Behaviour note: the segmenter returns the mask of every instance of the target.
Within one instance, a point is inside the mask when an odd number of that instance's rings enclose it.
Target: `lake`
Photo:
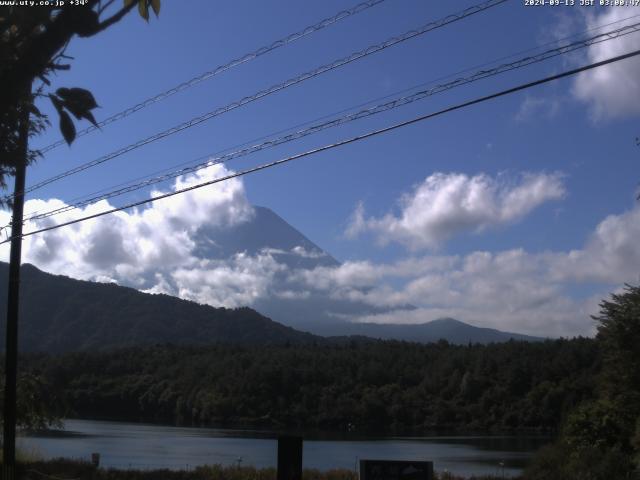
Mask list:
[[[54,431],[18,437],[18,448],[48,458],[63,457],[89,460],[92,451],[101,453],[101,467],[148,469],[155,468],[190,469],[202,464],[249,465],[257,467],[275,467],[277,460],[277,443],[275,434],[268,431],[181,427],[88,420],[66,420],[63,431]],[[535,451],[550,440],[546,437],[500,436],[463,436],[381,437],[345,436],[328,439],[316,436],[305,437],[303,448],[303,467],[324,470],[335,468],[356,469],[358,459],[432,460],[437,471],[447,470],[459,475],[488,474],[511,476],[519,474]]]

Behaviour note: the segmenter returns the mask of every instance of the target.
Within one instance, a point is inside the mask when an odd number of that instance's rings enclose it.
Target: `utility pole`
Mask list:
[[[30,102],[31,87],[30,85],[21,108],[16,163],[11,232],[6,332],[4,409],[3,428],[3,461],[6,474],[12,475],[15,465],[16,404],[17,376],[18,315],[19,311],[19,294],[24,198],[25,183],[28,149],[29,123],[29,115],[28,102]]]

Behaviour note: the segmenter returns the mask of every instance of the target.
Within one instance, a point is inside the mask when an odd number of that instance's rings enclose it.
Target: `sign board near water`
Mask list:
[[[360,480],[433,480],[433,462],[427,461],[402,461],[380,460],[360,460]]]

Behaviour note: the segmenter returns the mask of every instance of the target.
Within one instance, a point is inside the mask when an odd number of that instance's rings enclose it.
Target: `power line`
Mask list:
[[[15,196],[26,194],[66,177],[70,176],[103,163],[148,144],[192,127],[220,115],[277,92],[358,60],[366,57],[408,40],[504,3],[509,0],[489,0],[468,8],[459,13],[451,14],[441,19],[427,24],[414,30],[410,30],[398,36],[390,38],[383,42],[353,53],[348,56],[304,73],[251,95],[180,124],[162,132],[153,135],[96,159],[32,185],[21,192],[16,192],[11,195],[5,195],[4,199],[7,203]]]
[[[636,50],[629,53],[611,58],[523,84],[495,93],[464,102],[447,108],[366,133],[271,162],[265,163],[245,170],[170,192],[115,208],[40,229],[20,235],[21,237],[25,237],[71,225],[149,203],[221,182],[266,169],[349,144],[379,135],[454,111],[527,89],[543,84],[626,59],[640,55],[640,50]],[[0,242],[0,245],[11,241],[12,237]]]
[[[584,48],[640,31],[640,23],[628,25],[575,42],[552,49],[486,70],[481,70],[467,77],[460,77],[452,81],[445,83],[365,109],[340,117],[279,137],[270,139],[264,142],[214,157],[206,156],[198,159],[207,158],[207,161],[189,166],[147,179],[141,182],[128,185],[63,206],[49,211],[33,213],[23,221],[31,221],[38,220],[79,208],[100,200],[116,197],[124,194],[214,165],[293,141],[318,132],[419,101],[431,96],[454,88],[537,63]]]
[[[200,74],[163,92],[148,98],[99,122],[97,127],[93,125],[77,132],[76,138],[83,136],[107,125],[127,117],[140,110],[209,79],[219,74],[250,61],[334,24],[348,17],[356,15],[386,0],[369,0],[358,4],[349,9],[341,11],[332,16],[264,46],[230,61],[211,70]],[[63,138],[40,149],[40,153],[45,153],[67,143]]]
[[[180,167],[189,166],[193,163],[204,160],[215,161],[214,157],[241,147],[245,147],[264,139],[300,128],[307,125],[359,108],[423,87],[473,71],[474,69],[483,68],[518,56],[527,53],[538,51],[545,47],[573,39],[585,34],[640,17],[640,13],[624,18],[594,26],[576,33],[533,47],[522,50],[443,76],[364,102],[298,124],[224,149],[211,154],[203,155],[195,159],[179,163],[155,172],[137,177],[96,191],[73,198],[68,206],[53,210],[32,212],[25,221],[34,220],[43,215],[43,218],[83,206],[91,201],[84,202],[83,200],[92,198],[99,199],[106,199],[121,195],[115,189],[127,186],[134,186],[133,182],[149,179],[159,178],[165,174],[173,172]],[[195,169],[206,168],[207,164],[199,163]],[[0,233],[12,224],[10,223],[0,229]],[[161,179],[153,183],[159,183],[166,179]],[[140,188],[147,186],[140,184]]]
[[[556,45],[584,34],[640,17],[640,13],[625,18],[598,25],[574,34],[531,48],[523,50],[477,65],[412,86],[347,108],[342,109],[302,123],[232,146],[214,153],[201,156],[195,159],[180,163],[164,169],[128,180],[93,192],[73,198],[71,202],[77,207],[81,200],[103,194],[107,195],[117,188],[131,185],[134,182],[155,177],[173,171],[179,167],[188,166],[195,162],[207,159],[211,160],[213,156],[239,148],[248,146],[255,142],[311,124],[370,104],[391,98],[397,95],[412,91],[422,87],[435,84],[436,82],[456,77],[479,68],[483,68],[514,57],[527,53],[538,51],[547,46]],[[42,211],[31,212],[31,218],[41,215]],[[614,33],[608,32],[603,35]]]

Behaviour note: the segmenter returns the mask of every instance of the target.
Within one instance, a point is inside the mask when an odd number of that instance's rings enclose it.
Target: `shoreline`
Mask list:
[[[244,433],[251,434],[252,438],[274,439],[281,435],[297,435],[310,440],[353,440],[361,438],[370,440],[378,438],[385,439],[426,439],[431,438],[444,439],[448,437],[463,438],[515,438],[522,437],[548,439],[550,443],[556,438],[557,432],[552,430],[535,428],[527,429],[495,429],[491,430],[455,428],[413,429],[367,429],[337,430],[297,427],[284,425],[280,426],[272,424],[245,422],[235,422],[200,425],[181,423],[174,423],[144,419],[134,419],[104,416],[99,418],[77,417],[61,419],[63,423],[69,421],[77,421],[98,422],[108,424],[121,424],[182,429],[182,428]],[[26,431],[27,435],[52,433],[65,430],[53,427],[45,430],[33,431]],[[248,436],[240,434],[237,438],[244,438]],[[222,435],[232,437],[234,435]]]

